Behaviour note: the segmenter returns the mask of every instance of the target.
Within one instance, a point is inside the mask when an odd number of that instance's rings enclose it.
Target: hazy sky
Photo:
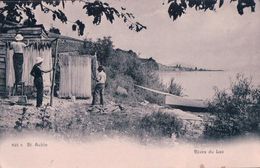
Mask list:
[[[167,5],[162,5],[163,0],[109,0],[115,6],[126,6],[127,10],[135,14],[136,20],[147,26],[147,30],[142,31],[138,33],[130,30],[127,27],[121,20],[117,20],[113,25],[104,19],[98,27],[91,24],[91,18],[87,17],[81,9],[82,5],[77,2],[74,3],[68,2],[66,6],[66,10],[69,20],[74,20],[79,18],[83,20],[87,23],[85,34],[87,38],[101,38],[104,36],[111,36],[114,43],[115,47],[128,50],[130,49],[140,54],[141,57],[153,57],[159,62],[166,64],[181,63],[203,67],[228,69],[230,67],[234,67],[238,68],[251,65],[260,67],[260,1],[257,0],[256,13],[251,13],[250,8],[246,10],[244,15],[240,16],[236,10],[236,4],[229,4],[229,1],[225,2],[224,6],[215,12],[209,11],[208,12],[194,11],[194,9],[188,9],[187,13],[177,20],[173,22],[169,17],[167,11]],[[71,22],[64,26],[57,21],[52,23],[52,25],[61,29],[63,34],[68,36],[77,37],[77,33],[71,31]],[[38,14],[47,29],[51,24],[50,18],[43,14]]]

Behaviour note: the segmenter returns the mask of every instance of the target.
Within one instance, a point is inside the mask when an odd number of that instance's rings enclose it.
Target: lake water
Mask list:
[[[159,74],[161,79],[164,84],[169,84],[171,78],[175,78],[175,82],[179,84],[183,87],[183,91],[184,95],[190,97],[190,98],[201,99],[210,99],[214,96],[215,90],[214,92],[214,87],[217,87],[219,89],[226,89],[230,87],[232,80],[233,82],[236,77],[237,72],[238,73],[242,73],[245,77],[252,77],[252,81],[253,85],[257,86],[260,85],[260,71],[258,70],[247,70],[243,71],[235,70],[232,70],[228,71],[204,71],[198,72],[200,71],[194,72],[160,72]]]

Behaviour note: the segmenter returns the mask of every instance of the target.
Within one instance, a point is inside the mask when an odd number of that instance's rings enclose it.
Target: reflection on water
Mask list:
[[[174,77],[176,82],[180,84],[183,88],[184,95],[186,95],[189,97],[199,99],[209,99],[213,97],[215,92],[213,87],[217,87],[219,89],[226,89],[230,87],[231,81],[234,81],[235,78],[237,73],[241,73],[245,75],[247,77],[252,77],[252,81],[254,85],[260,85],[260,71],[242,71],[244,72],[236,71],[205,71],[203,72],[160,72],[160,77],[161,79],[164,84],[169,84],[170,80]]]

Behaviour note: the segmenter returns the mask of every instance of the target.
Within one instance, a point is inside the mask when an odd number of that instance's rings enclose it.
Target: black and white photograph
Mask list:
[[[260,168],[260,0],[0,0],[0,168]]]

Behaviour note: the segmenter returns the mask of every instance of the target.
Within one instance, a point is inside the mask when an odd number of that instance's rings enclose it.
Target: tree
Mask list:
[[[61,35],[59,34],[61,34],[59,29],[54,27],[51,27],[49,31],[50,32],[57,34]]]
[[[69,21],[63,10],[65,7],[65,0],[36,0],[32,1],[24,0],[15,0],[17,1],[9,0],[4,0],[1,2],[5,5],[2,7],[0,7],[0,22],[3,28],[4,24],[8,21],[19,23],[23,23],[24,25],[31,26],[35,25],[37,22],[35,15],[33,11],[38,7],[40,7],[41,11],[45,13],[51,13],[53,21],[60,20],[61,22],[66,24]],[[139,32],[143,29],[146,29],[146,27],[138,22],[133,21],[135,17],[132,13],[127,12],[122,6],[120,10],[110,6],[108,3],[104,3],[98,0],[92,2],[89,0],[84,1],[78,1],[83,4],[82,9],[86,11],[87,16],[93,18],[93,24],[98,25],[100,24],[103,17],[105,17],[111,24],[115,20],[115,16],[123,20],[123,22],[127,24],[129,29]],[[75,20],[77,21],[72,21],[72,31],[78,31],[79,36],[84,34],[85,24],[80,20]],[[62,9],[52,9],[52,7],[56,7],[62,4]],[[72,0],[73,2],[76,0]]]
[[[67,23],[68,19],[63,10],[65,7],[65,0],[14,0],[2,0],[3,7],[0,7],[0,23],[2,24],[2,28],[6,21],[10,21],[18,23],[22,23],[29,26],[35,25],[37,22],[33,11],[38,7],[40,7],[41,11],[45,13],[52,13],[52,20],[59,20],[63,23]],[[93,24],[99,25],[104,16],[110,23],[113,23],[116,17],[121,19],[125,22],[129,29],[139,32],[147,27],[138,22],[134,21],[135,17],[132,13],[127,12],[126,8],[122,7],[119,9],[110,6],[108,3],[102,2],[99,0],[80,0],[79,2],[83,4],[82,9],[86,11],[86,15],[93,18]],[[167,4],[168,6],[168,13],[170,17],[174,20],[186,13],[187,7],[192,8],[194,7],[197,10],[205,10],[203,11],[211,10],[215,11],[217,7],[216,6],[220,7],[224,4],[224,0],[168,0]],[[255,0],[231,0],[231,2],[237,2],[237,11],[242,16],[244,8],[250,8],[253,13],[255,10]],[[72,21],[72,31],[78,31],[78,35],[83,35],[86,26],[81,20]],[[51,8],[58,6],[61,5],[64,8],[56,10]],[[74,2],[75,0],[71,0]]]
[[[177,18],[182,16],[186,11],[189,6],[189,8],[193,8],[193,7],[197,10],[203,10],[205,11],[210,10],[215,11],[218,5],[219,9],[224,4],[224,0],[178,0],[180,1],[174,0],[168,0],[168,6],[169,4],[168,12],[169,16],[174,20],[178,19]],[[237,2],[237,10],[240,15],[243,15],[244,13],[244,8],[248,8],[247,7],[251,8],[251,12],[254,12],[255,10],[255,1],[253,0],[230,0],[230,4],[232,2]]]
[[[102,39],[98,39],[96,43],[95,44],[95,51],[97,51],[97,59],[100,63],[102,65],[107,65],[108,60],[111,55],[112,55],[113,45],[113,40],[112,42],[111,37],[105,37]]]

